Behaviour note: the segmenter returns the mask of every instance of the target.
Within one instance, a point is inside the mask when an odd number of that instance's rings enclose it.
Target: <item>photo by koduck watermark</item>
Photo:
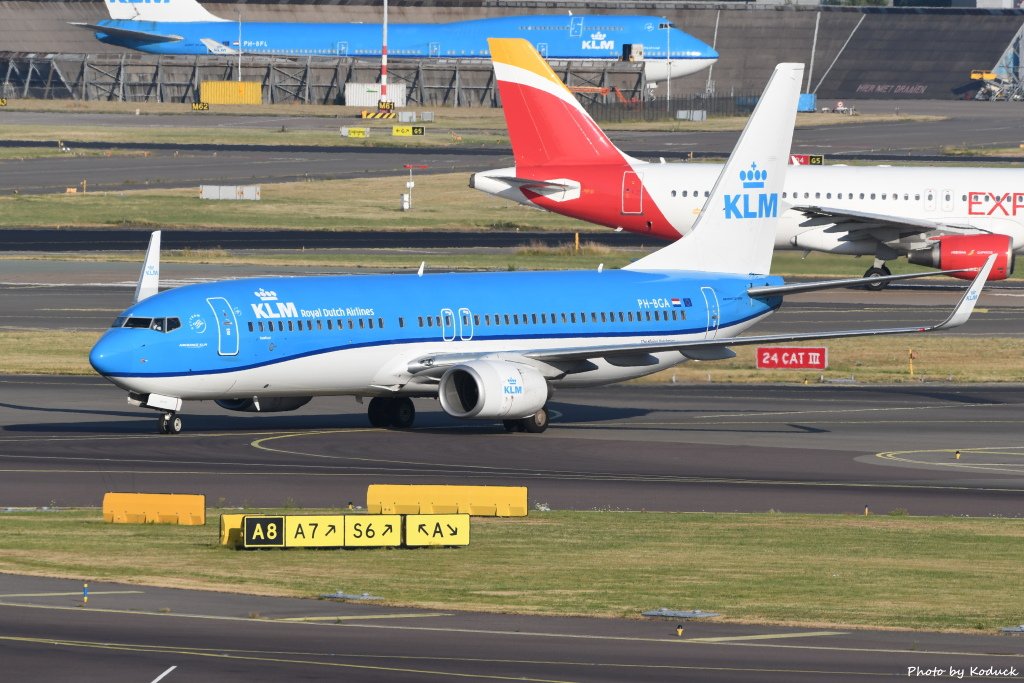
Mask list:
[[[1020,677],[1019,670],[1013,666],[973,666],[960,668],[954,667],[935,667],[907,666],[907,677],[913,677],[958,679],[985,678],[1000,678],[1007,679]]]

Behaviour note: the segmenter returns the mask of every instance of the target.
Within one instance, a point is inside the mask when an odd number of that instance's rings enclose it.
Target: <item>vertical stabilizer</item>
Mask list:
[[[488,39],[490,50],[517,168],[529,168],[548,165],[569,164],[622,163],[624,157],[530,43],[523,39]]]
[[[134,304],[158,293],[159,285],[161,231],[154,231],[151,236],[144,263],[141,270],[134,297]]]
[[[107,0],[106,5],[111,18],[117,20],[125,20],[163,22],[219,22],[226,21],[210,13],[195,0],[165,0],[161,2],[142,2],[127,0]]]
[[[780,198],[792,140],[803,69],[803,64],[784,63],[777,66],[723,170],[691,232],[674,243],[627,266],[631,270],[689,270],[738,274],[767,274],[770,270],[778,218],[781,211]]]

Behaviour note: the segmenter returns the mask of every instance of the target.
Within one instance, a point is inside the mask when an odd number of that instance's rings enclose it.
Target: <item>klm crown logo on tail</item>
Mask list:
[[[777,192],[767,193],[755,193],[745,192],[740,194],[724,194],[725,219],[777,218],[778,214],[779,198]],[[756,163],[751,163],[750,170],[740,170],[739,175],[743,188],[748,190],[757,189],[763,189],[769,173],[758,168]]]

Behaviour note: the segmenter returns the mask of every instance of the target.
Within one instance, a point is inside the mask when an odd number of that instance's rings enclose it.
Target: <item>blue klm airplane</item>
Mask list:
[[[680,30],[661,17],[629,15],[513,15],[448,23],[389,23],[388,56],[393,59],[481,59],[489,56],[486,37],[517,37],[529,39],[543,57],[562,60],[644,60],[647,80],[655,81],[692,74],[716,63],[719,54],[707,44]],[[73,24],[94,31],[99,41],[152,54],[232,54],[273,55],[377,57],[381,56],[381,24],[348,23],[238,22],[214,16],[194,0],[106,0],[111,20]],[[667,61],[671,50],[671,68]]]
[[[160,432],[179,433],[183,400],[212,400],[227,410],[269,412],[293,410],[322,395],[369,397],[368,416],[373,426],[405,428],[414,424],[413,397],[437,397],[444,412],[456,418],[502,421],[508,431],[542,432],[548,427],[547,401],[556,387],[604,385],[650,374],[690,359],[711,360],[732,357],[734,345],[930,331],[958,326],[967,321],[994,262],[990,257],[949,318],[935,326],[739,337],[735,336],[780,307],[783,295],[866,282],[860,279],[789,285],[769,273],[781,191],[789,155],[803,65],[781,64],[772,77],[691,234],[619,270],[252,278],[186,286],[158,293],[159,233],[154,233],[136,292],[137,303],[123,312],[93,348],[89,360],[97,372],[127,392],[129,403],[161,412]],[[509,49],[525,42],[496,40],[492,49]]]

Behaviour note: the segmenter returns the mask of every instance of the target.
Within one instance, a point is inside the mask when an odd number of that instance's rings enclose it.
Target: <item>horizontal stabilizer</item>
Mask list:
[[[69,22],[70,25],[105,34],[129,40],[151,43],[158,43],[175,42],[183,40],[183,36],[172,34],[162,34],[102,25],[77,22]]]

